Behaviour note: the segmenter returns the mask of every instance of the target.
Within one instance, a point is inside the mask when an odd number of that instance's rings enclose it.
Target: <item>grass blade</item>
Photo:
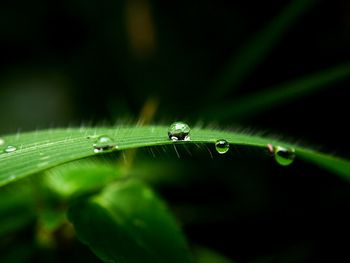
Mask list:
[[[213,117],[217,120],[225,120],[230,119],[239,120],[253,115],[273,107],[277,107],[283,104],[287,101],[312,93],[328,86],[331,84],[344,79],[350,77],[350,64],[344,64],[346,65],[341,65],[294,81],[285,83],[269,89],[261,91],[241,99],[228,103],[221,103],[226,106],[217,106],[207,111],[207,115]]]
[[[98,135],[108,135],[113,138],[118,146],[118,150],[122,150],[147,146],[154,146],[174,144],[175,143],[168,139],[167,132],[168,127],[164,126],[145,126],[141,127],[125,127],[103,128],[57,129],[32,132],[3,137],[5,143],[0,154],[0,185],[4,185],[10,182],[67,162],[91,156],[97,155],[93,150],[93,144]],[[230,144],[245,145],[265,148],[267,144],[279,145],[287,147],[294,147],[297,154],[301,151],[300,157],[304,159],[350,179],[350,165],[349,161],[335,158],[291,144],[271,138],[264,138],[259,136],[238,132],[195,128],[191,130],[191,141],[182,143],[215,143],[217,139],[225,138]],[[2,150],[11,145],[17,147],[16,151],[8,153]],[[337,168],[339,162],[343,163],[341,170]]]
[[[255,35],[249,42],[245,44],[229,62],[227,67],[219,77],[215,86],[215,97],[220,98],[229,92],[238,87],[241,83],[256,66],[267,56],[269,52],[283,35],[287,33],[287,29],[297,20],[299,16],[309,8],[313,2],[313,0],[294,0],[285,8],[262,30]]]

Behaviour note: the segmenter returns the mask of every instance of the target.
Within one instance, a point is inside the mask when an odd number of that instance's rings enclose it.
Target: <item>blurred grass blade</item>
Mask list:
[[[213,117],[217,120],[225,120],[229,119],[237,121],[259,113],[267,109],[271,109],[301,96],[304,96],[327,86],[343,79],[350,77],[350,64],[347,64],[339,66],[296,80],[280,85],[276,87],[258,92],[254,94],[229,103],[222,103],[224,107],[217,105],[215,108],[208,110],[207,115]]]
[[[68,215],[69,219],[73,224],[75,228],[79,239],[90,247],[98,257],[107,262],[142,262],[146,263],[179,262],[191,262],[189,254],[185,240],[172,216],[166,209],[164,205],[154,194],[150,189],[143,184],[137,181],[128,181],[126,182],[120,182],[107,188],[100,194],[87,200],[85,199],[74,204],[70,209]]]
[[[8,183],[25,177],[31,174],[40,172],[58,165],[79,159],[100,154],[94,152],[93,144],[99,135],[107,135],[114,140],[120,150],[150,146],[154,146],[174,144],[168,137],[167,133],[168,127],[164,126],[159,126],[125,127],[106,128],[93,128],[59,129],[39,131],[13,135],[3,137],[4,143],[0,149],[0,185],[4,185]],[[191,131],[191,141],[177,143],[215,143],[217,139],[225,138],[230,144],[246,145],[266,148],[266,144],[278,145],[288,147],[294,147],[297,153],[307,149],[278,140],[271,138],[265,138],[240,132],[193,128]],[[302,155],[300,157],[350,179],[350,169],[334,169],[338,164],[336,160],[340,159],[326,159],[316,152],[310,151],[308,156]],[[9,152],[5,152],[8,146],[15,146],[17,150]],[[347,160],[343,160],[344,164],[349,164]],[[323,165],[323,161],[327,161],[328,165]],[[310,159],[310,154],[314,157]]]
[[[268,54],[269,52],[284,34],[288,33],[288,28],[292,26],[295,21],[309,8],[314,1],[312,0],[294,0],[286,7],[262,30],[257,33],[249,42],[244,44],[234,57],[228,62],[228,65],[219,77],[215,85],[215,91],[214,95],[217,98],[222,98],[226,94],[237,88],[241,83]]]
[[[229,259],[210,249],[205,248],[201,247],[196,247],[193,252],[195,260],[196,263],[235,263]]]

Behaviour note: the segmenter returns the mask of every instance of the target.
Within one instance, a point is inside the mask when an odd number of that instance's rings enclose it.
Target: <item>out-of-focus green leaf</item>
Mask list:
[[[78,238],[92,249],[96,255],[106,262],[150,262],[154,263],[169,262],[191,262],[184,238],[174,220],[163,204],[148,187],[137,181],[126,181],[117,183],[107,188],[99,195],[75,203],[69,210],[68,216],[70,221],[74,224]]]
[[[30,260],[32,256],[35,252],[35,248],[33,244],[27,241],[25,241],[21,242],[15,243],[15,245],[11,247],[6,248],[6,252],[5,250],[4,252],[2,248],[0,248],[0,262],[12,262],[16,263],[23,262],[31,262],[31,260]]]
[[[70,163],[56,167],[47,171],[44,180],[47,187],[64,198],[68,198],[74,195],[77,195],[82,193],[91,192],[98,190],[121,175],[120,170],[118,167],[92,160],[85,160]]]
[[[39,226],[45,229],[45,230],[53,232],[55,230],[66,220],[65,213],[65,211],[61,210],[55,210],[51,208],[52,209],[48,208],[45,209],[40,211],[39,216]]]
[[[215,91],[214,96],[221,98],[227,93],[238,87],[241,83],[254,68],[267,56],[269,52],[276,44],[281,37],[288,32],[288,28],[309,8],[314,1],[312,0],[294,0],[279,13],[273,20],[254,36],[252,38],[249,42],[244,44],[241,49],[237,50],[237,55],[232,57],[229,62],[227,68],[222,73],[215,84]]]
[[[17,231],[35,220],[35,210],[33,194],[31,187],[28,187],[28,185],[20,185],[16,184],[0,189],[0,236],[2,236],[12,232]]]

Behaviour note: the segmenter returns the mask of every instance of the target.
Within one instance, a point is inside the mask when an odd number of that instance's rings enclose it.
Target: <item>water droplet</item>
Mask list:
[[[229,148],[229,142],[224,139],[219,139],[221,140],[217,140],[215,144],[216,151],[220,154],[226,154],[224,153],[228,152]]]
[[[174,122],[169,128],[168,132],[168,136],[172,141],[176,141],[180,140],[189,141],[190,139],[189,132],[190,134],[190,128],[186,123],[182,122]]]
[[[291,164],[294,161],[295,157],[295,150],[292,148],[286,148],[281,146],[278,146],[274,147],[274,153],[275,159],[277,163],[283,166],[287,166]]]
[[[0,146],[4,144],[5,143],[4,139],[0,138]]]
[[[109,151],[115,149],[119,148],[118,147],[115,143],[113,139],[110,137],[106,135],[103,135],[98,137],[93,145],[94,151],[96,153],[104,152],[105,151]]]
[[[14,146],[9,145],[10,146],[6,146],[8,147],[4,150],[6,153],[11,153],[16,151],[18,149]]]

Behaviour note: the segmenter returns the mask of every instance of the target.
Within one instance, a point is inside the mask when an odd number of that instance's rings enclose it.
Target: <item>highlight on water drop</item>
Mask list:
[[[216,141],[215,145],[216,151],[220,154],[226,154],[224,153],[228,152],[229,148],[230,145],[228,141],[224,139],[220,139]]]
[[[97,138],[94,144],[93,143],[93,148],[95,153],[99,153],[107,151],[110,151],[114,149],[117,149],[118,147],[112,138],[107,135],[102,135],[98,137]]]
[[[274,155],[274,148],[272,144],[267,144],[267,148],[269,153],[272,155]]]
[[[175,122],[171,124],[168,130],[168,136],[170,140],[175,141],[189,141],[190,139],[190,128],[186,123],[182,122]]]
[[[4,145],[5,143],[4,139],[0,138],[0,146]]]

